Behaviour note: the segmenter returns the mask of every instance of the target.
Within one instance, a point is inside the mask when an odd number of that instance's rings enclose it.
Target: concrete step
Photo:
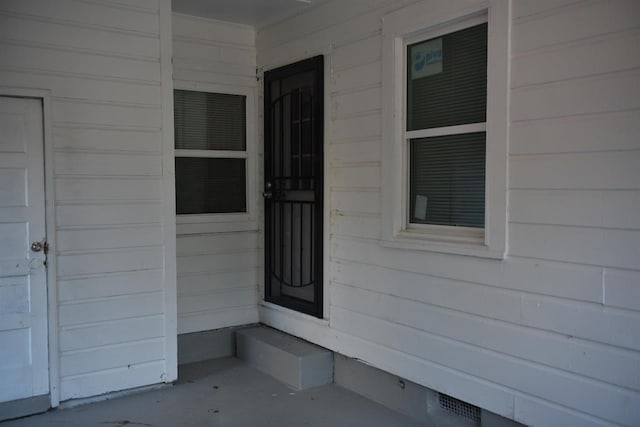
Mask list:
[[[333,353],[328,350],[279,331],[266,327],[255,327],[238,330],[236,334],[236,346],[237,356],[248,364],[272,376],[278,380],[298,390],[302,390],[327,384],[333,383]]]

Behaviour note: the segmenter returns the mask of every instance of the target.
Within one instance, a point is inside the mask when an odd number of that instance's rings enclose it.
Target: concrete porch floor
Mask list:
[[[333,384],[302,391],[292,390],[282,383],[234,358],[226,358],[180,366],[179,381],[175,386],[66,409],[56,410],[43,414],[1,423],[1,427],[49,427],[54,426],[77,427],[137,427],[226,426],[237,427],[276,426],[280,427],[291,426],[408,427],[418,426],[423,424]]]

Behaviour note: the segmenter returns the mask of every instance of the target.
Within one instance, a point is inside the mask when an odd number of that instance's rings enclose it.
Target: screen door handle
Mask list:
[[[265,192],[263,192],[263,197],[266,199],[270,199],[273,197],[273,193],[271,192],[272,184],[271,182],[266,182],[265,185]]]

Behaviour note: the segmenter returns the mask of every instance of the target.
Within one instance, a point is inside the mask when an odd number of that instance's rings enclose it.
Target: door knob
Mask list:
[[[45,255],[47,254],[48,248],[48,244],[44,238],[42,241],[37,241],[32,243],[30,247],[30,249],[34,252],[39,252],[44,250]]]

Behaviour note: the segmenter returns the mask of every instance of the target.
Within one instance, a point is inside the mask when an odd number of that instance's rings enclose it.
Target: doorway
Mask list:
[[[322,318],[323,284],[323,163],[324,89],[324,64],[323,55],[264,72],[264,181],[265,219],[265,300],[304,313]]]
[[[3,417],[20,416],[45,410],[50,407],[47,291],[46,255],[47,251],[45,213],[43,106],[41,99],[0,96],[0,238],[2,242],[0,246],[0,379],[0,421]]]

